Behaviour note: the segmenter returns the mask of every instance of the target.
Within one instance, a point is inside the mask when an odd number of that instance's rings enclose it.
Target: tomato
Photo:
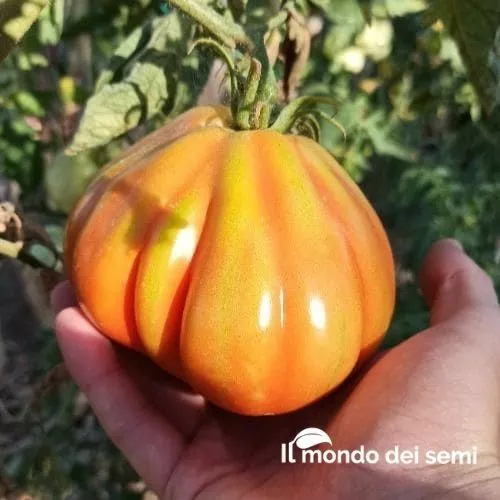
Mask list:
[[[143,140],[101,172],[76,207],[67,226],[65,249],[67,269],[82,310],[105,335],[121,344],[144,353],[165,370],[182,379],[216,405],[241,414],[258,415],[289,412],[313,402],[335,388],[378,347],[388,327],[394,308],[395,280],[392,253],[382,223],[360,190],[328,152],[311,139],[270,130],[232,131],[230,111],[221,107],[201,107],[191,110]]]

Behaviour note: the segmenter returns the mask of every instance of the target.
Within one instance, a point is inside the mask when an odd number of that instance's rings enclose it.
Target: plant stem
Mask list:
[[[226,63],[230,77],[231,91],[231,109],[234,120],[238,110],[239,94],[238,83],[235,66],[231,57],[221,45],[216,41],[209,38],[200,38],[194,42],[188,50],[189,55],[197,46],[202,45],[212,48],[222,59]]]
[[[177,8],[200,24],[229,47],[234,48],[239,44],[252,49],[252,43],[241,26],[222,16],[209,7],[196,0],[169,0],[170,4]]]
[[[244,94],[235,120],[239,128],[245,130],[251,129],[255,125],[252,121],[253,114],[255,110],[254,108],[262,74],[262,64],[258,59],[252,58],[247,78]]]
[[[289,16],[289,12],[288,11],[282,10],[277,15],[273,17],[268,21],[267,26],[269,31],[276,29],[282,26],[286,21]]]

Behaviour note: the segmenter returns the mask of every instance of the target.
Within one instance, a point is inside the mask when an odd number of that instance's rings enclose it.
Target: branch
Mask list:
[[[201,3],[197,0],[169,0],[170,4],[178,9],[208,30],[211,33],[218,38],[230,48],[234,48],[239,44],[252,49],[252,43],[241,26],[222,16],[211,8]]]

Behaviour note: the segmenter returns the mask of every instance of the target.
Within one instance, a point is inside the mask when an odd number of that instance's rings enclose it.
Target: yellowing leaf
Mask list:
[[[50,3],[50,0],[0,0],[0,62],[4,59],[25,34],[41,13],[42,9]]]

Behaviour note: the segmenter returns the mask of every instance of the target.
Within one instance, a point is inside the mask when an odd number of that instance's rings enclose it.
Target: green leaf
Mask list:
[[[43,8],[49,4],[50,0],[0,0],[0,62],[4,59],[21,39],[39,16]]]
[[[186,43],[182,43],[184,32],[178,14],[174,12],[168,16],[156,19],[153,23],[153,34],[144,51],[129,73],[121,82],[105,84],[88,102],[78,130],[72,143],[66,153],[72,155],[105,144],[129,131],[162,111],[169,111],[173,105],[177,86],[177,73],[180,67],[180,58],[186,53]]]
[[[35,68],[40,67],[45,67],[45,68],[49,66],[49,62],[45,56],[39,53],[22,51],[18,54],[17,63],[19,70],[24,71],[29,71]]]
[[[333,61],[338,53],[342,50],[350,46],[353,40],[355,35],[358,31],[352,24],[335,24],[329,30],[325,38],[323,49],[323,53],[328,60]]]
[[[40,42],[45,45],[56,45],[59,41],[63,32],[64,22],[64,0],[53,0],[48,8],[43,10],[38,21],[39,39]]]
[[[415,161],[417,155],[415,151],[398,142],[392,137],[393,133],[391,125],[385,125],[386,119],[382,112],[376,112],[367,120],[363,126],[369,137],[377,154],[384,156],[388,156],[410,162]]]
[[[169,95],[168,91],[167,76],[161,66],[148,62],[142,62],[137,64],[129,77],[123,82],[105,86],[103,90],[90,99],[88,103],[78,131],[66,154],[73,155],[91,148],[105,144],[131,130],[162,109]]]
[[[424,11],[428,8],[428,4],[427,0],[385,0],[385,5],[389,16],[394,17],[398,17],[416,13]]]
[[[361,7],[357,0],[340,0],[336,1],[328,0],[311,0],[312,3],[324,11],[327,16],[330,20],[340,24],[351,24],[358,28],[363,26],[365,19],[362,8]]]
[[[39,117],[45,116],[45,111],[42,105],[34,95],[26,91],[21,90],[14,94],[12,97],[17,106],[24,114]]]
[[[69,157],[60,152],[46,165],[44,172],[44,184],[47,204],[50,209],[57,212],[69,213],[85,190],[89,183],[98,172],[98,168],[92,154],[86,153],[80,155]]]
[[[102,90],[105,85],[110,83],[114,80],[116,75],[140,52],[151,39],[152,33],[152,23],[149,22],[144,25],[134,30],[122,43],[114,53],[108,65],[101,74],[96,84],[95,92],[98,92]]]
[[[440,58],[444,61],[448,61],[453,69],[458,73],[465,74],[466,70],[463,60],[458,47],[454,39],[447,36],[442,38],[441,43],[441,48],[439,52]]]
[[[498,72],[495,73],[495,68],[498,68],[500,28],[500,2],[496,0],[436,0],[433,4],[431,10],[431,19],[441,19],[458,44],[462,57],[467,68],[470,79],[476,90],[483,108],[490,113],[499,101],[499,95],[500,80]]]
[[[382,156],[389,156],[407,162],[413,162],[416,158],[416,153],[412,150],[401,144],[391,139],[381,131],[372,130],[372,134],[370,136],[374,148],[377,153]]]
[[[400,17],[420,12],[426,10],[428,7],[428,0],[359,0],[360,3],[364,11],[368,11],[375,16],[382,16],[387,15],[391,17]]]

